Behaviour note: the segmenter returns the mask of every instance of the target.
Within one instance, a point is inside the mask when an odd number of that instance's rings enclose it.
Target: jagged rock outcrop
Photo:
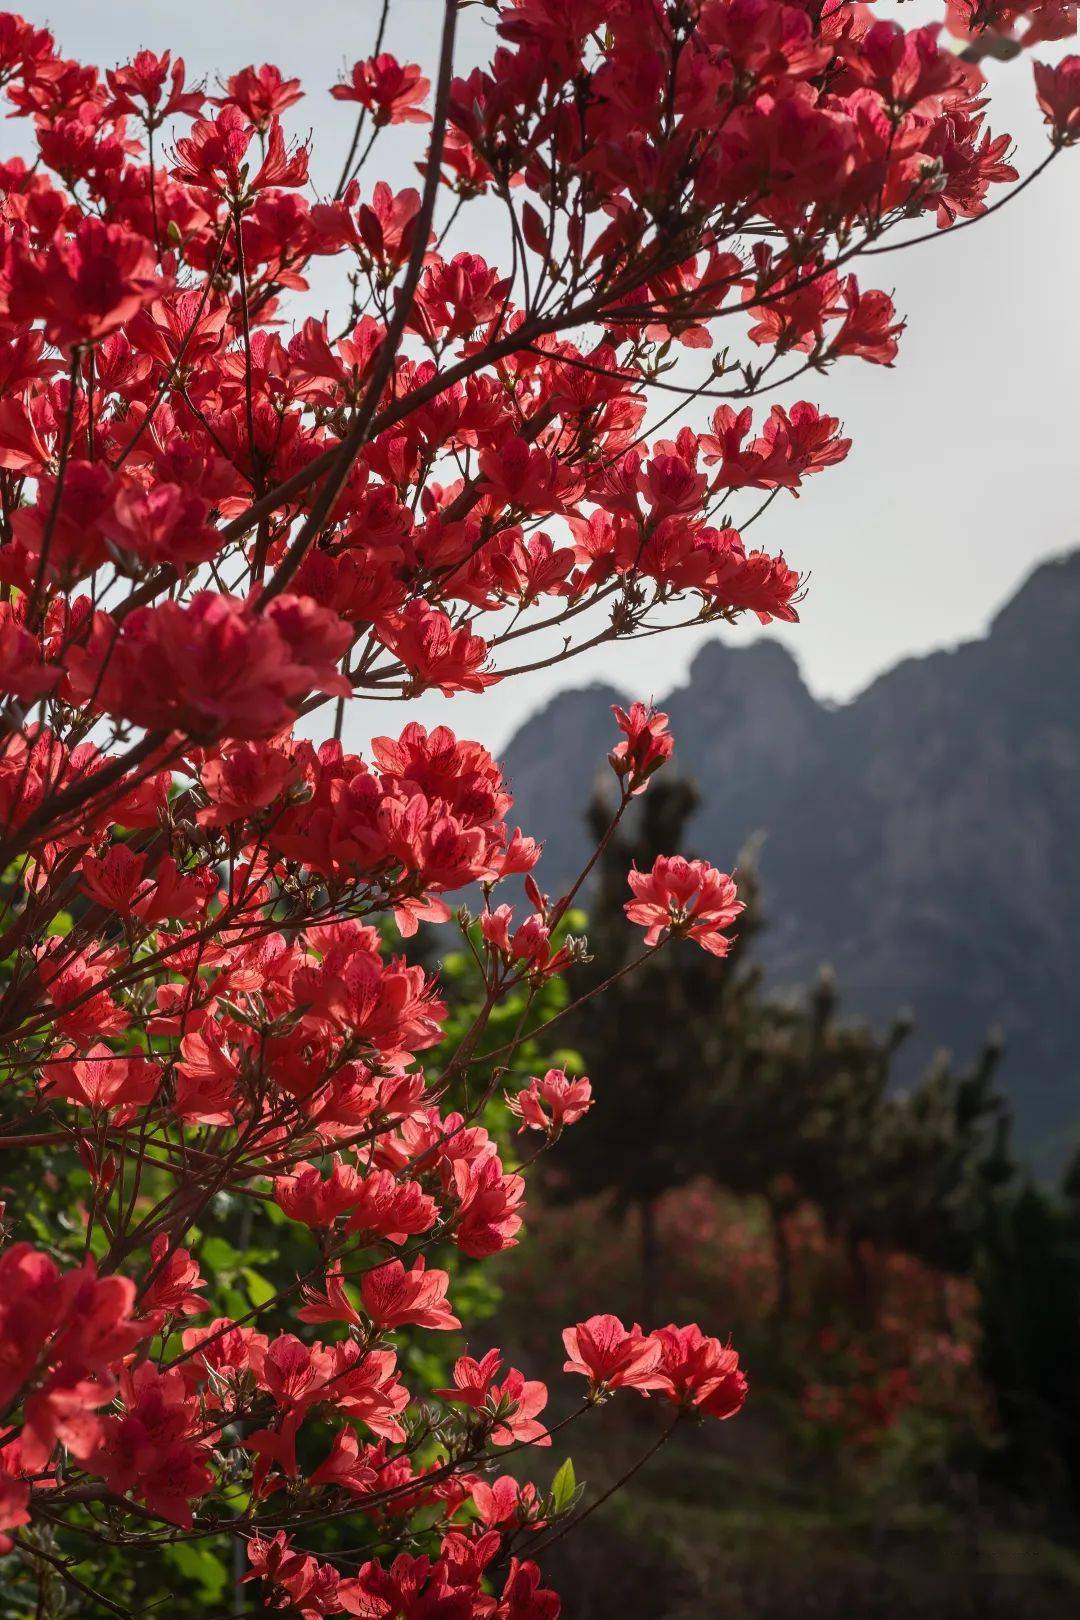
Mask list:
[[[792,656],[778,642],[708,643],[696,656],[687,682],[664,699],[678,744],[677,767],[696,782],[704,802],[690,829],[694,849],[723,865],[754,841],[768,923],[759,948],[774,985],[803,983],[830,962],[851,1010],[882,1021],[909,1006],[917,1022],[911,1062],[944,1045],[962,1056],[998,1025],[1007,1039],[1003,1075],[1013,1100],[1021,1143],[1039,1165],[1059,1162],[1080,1123],[1080,1022],[1073,1007],[1080,928],[1080,552],[1041,566],[997,617],[985,639],[899,664],[843,708],[822,705],[807,691]],[[593,781],[611,731],[609,706],[620,694],[600,684],[562,694],[524,724],[504,754],[523,826],[547,840],[543,881],[553,893],[578,869],[587,849],[580,804],[568,801],[568,788]]]

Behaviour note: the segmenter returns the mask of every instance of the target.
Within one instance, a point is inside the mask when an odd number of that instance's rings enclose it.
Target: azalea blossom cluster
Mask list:
[[[447,1388],[418,1384],[423,1334],[459,1332],[453,1267],[510,1249],[522,1232],[526,1166],[484,1121],[497,1093],[544,1151],[595,1102],[587,1077],[515,1068],[522,1035],[492,1047],[490,1021],[509,996],[531,1006],[585,947],[565,926],[582,881],[552,900],[534,875],[541,849],[511,818],[511,790],[486,747],[412,721],[356,750],[365,701],[470,693],[597,646],[693,621],[796,619],[801,576],[749,533],[773,502],[848,455],[841,423],[805,400],[751,402],[847,358],[891,366],[904,328],[890,295],[859,280],[859,254],[976,217],[1012,178],[1007,136],[989,132],[982,72],[933,28],[903,30],[850,0],[508,0],[495,8],[496,50],[486,67],[458,63],[458,0],[444,0],[438,58],[430,71],[376,49],[325,91],[355,108],[355,131],[336,188],[315,187],[311,152],[282,123],[305,89],[275,65],[245,66],[210,91],[172,54],[143,51],[107,71],[67,58],[49,30],[0,13],[0,85],[35,152],[0,163],[0,1035],[0,1140],[21,1161],[37,1150],[83,1177],[76,1237],[40,1219],[56,1175],[5,1213],[0,1259],[0,1530],[12,1558],[85,1600],[86,1542],[133,1557],[183,1538],[232,1537],[264,1601],[293,1613],[545,1620],[559,1611],[534,1555],[575,1520],[576,1495],[492,1473],[501,1452],[550,1443],[546,1389],[493,1351],[459,1358]],[[734,1415],[747,1392],[735,1350],[691,1324],[644,1333],[600,1314],[566,1332],[567,1370],[588,1380],[578,1416],[624,1387],[668,1405],[673,1421]],[[722,956],[741,907],[731,877],[675,854],[632,876],[625,911],[650,952],[680,937]],[[202,1240],[221,1201],[300,1243],[308,1261],[275,1296],[227,1310]],[[481,1009],[447,1055],[447,989],[408,942],[470,890],[479,914],[457,913],[481,986]],[[612,830],[673,751],[665,717],[640,702],[617,712]],[[952,7],[951,30],[1063,38],[1076,8],[1041,0],[1029,6]],[[1077,138],[1076,58],[1036,71],[1053,156]],[[418,186],[369,182],[366,163],[385,140],[415,139]],[[314,316],[304,298],[313,261],[336,261],[352,294],[335,318]],[[310,1549],[317,1526],[348,1518],[368,1555],[345,1568]],[[461,246],[475,205],[505,233],[502,265]]]

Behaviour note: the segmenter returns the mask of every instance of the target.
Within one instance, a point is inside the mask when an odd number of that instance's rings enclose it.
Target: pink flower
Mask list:
[[[343,1427],[335,1433],[330,1453],[309,1476],[309,1482],[313,1487],[326,1486],[342,1488],[361,1496],[372,1492],[377,1487],[378,1475],[375,1468],[361,1452],[359,1440],[353,1430]]]
[[[542,1131],[554,1141],[566,1126],[575,1123],[591,1108],[593,1101],[591,1083],[587,1076],[570,1080],[562,1069],[550,1069],[542,1078],[533,1077],[523,1089],[507,1100],[510,1111],[523,1121],[519,1133],[530,1127]]]
[[[16,240],[9,268],[10,286],[8,302],[12,317],[19,320],[43,319],[48,340],[62,347],[96,342],[128,322],[140,309],[171,289],[171,282],[159,273],[151,242],[122,225],[87,216],[79,219],[70,235],[59,233],[40,254],[26,249]]]
[[[197,1401],[188,1392],[180,1369],[161,1372],[148,1361],[121,1375],[122,1406],[119,1415],[103,1418],[101,1443],[86,1467],[103,1478],[110,1489],[121,1495],[130,1490],[156,1515],[187,1528],[192,1524],[191,1503],[208,1492],[213,1480],[208,1466],[210,1445]]]
[[[668,715],[636,701],[627,712],[615,704],[612,710],[619,727],[625,734],[625,740],[616,745],[609,755],[609,762],[618,777],[624,780],[625,791],[634,797],[644,791],[652,774],[672,755],[675,739],[667,733]]]
[[[70,682],[78,699],[147,727],[179,728],[205,740],[226,731],[234,738],[269,736],[292,719],[302,699],[314,689],[345,696],[352,688],[336,666],[351,638],[351,630],[336,615],[307,598],[277,596],[262,615],[237,598],[202,591],[183,606],[172,602],[137,609],[126,617],[118,632],[106,615],[96,615],[87,644],[70,654]]]
[[[22,1463],[20,1442],[17,1438],[9,1443],[10,1429],[0,1429],[0,1437],[5,1443],[0,1452],[0,1557],[10,1551],[13,1544],[11,1538],[3,1533],[8,1530],[17,1529],[30,1522],[29,1502],[30,1484],[28,1480],[19,1477]]]
[[[186,68],[182,57],[173,61],[170,50],[158,56],[146,49],[136,53],[131,63],[106,71],[106,80],[114,98],[109,110],[111,115],[134,114],[153,127],[176,115],[198,116],[204,100],[202,90],[185,91]],[[167,78],[170,84],[163,100]]]
[[[635,898],[623,907],[630,921],[646,927],[646,945],[655,946],[669,935],[693,940],[714,955],[725,956],[731,948],[731,941],[724,933],[745,908],[737,899],[734,879],[702,861],[675,857],[658,856],[648,874],[633,868],[627,877]]]
[[[429,115],[420,108],[430,89],[430,82],[422,74],[418,65],[401,63],[388,53],[353,63],[349,82],[334,84],[330,93],[335,99],[355,102],[373,112],[376,127],[398,123],[430,122]]]
[[[344,1163],[339,1155],[335,1155],[329,1176],[324,1179],[317,1166],[305,1161],[298,1162],[289,1174],[276,1178],[274,1182],[274,1200],[289,1218],[315,1228],[330,1227],[343,1214],[351,1209],[357,1197],[360,1178],[355,1168]]]
[[[425,1270],[425,1260],[421,1256],[409,1272],[399,1260],[390,1261],[365,1273],[361,1280],[360,1291],[364,1309],[377,1327],[387,1330],[409,1324],[435,1330],[451,1330],[462,1325],[452,1313],[446,1297],[450,1274],[437,1269]]]
[[[458,1247],[471,1256],[481,1258],[515,1245],[523,1220],[518,1211],[524,1200],[525,1184],[522,1175],[504,1173],[497,1155],[489,1154],[473,1161],[455,1159],[453,1165],[454,1184],[458,1199],[458,1211],[451,1234]]]
[[[500,678],[487,669],[489,650],[486,641],[463,626],[456,628],[446,613],[424,602],[414,601],[401,612],[388,617],[382,627],[383,639],[411,673],[413,689],[417,692],[436,685],[446,697],[458,691],[479,692]]]
[[[624,1387],[635,1388],[644,1393],[664,1387],[664,1378],[658,1371],[662,1350],[660,1342],[644,1335],[636,1322],[628,1330],[616,1316],[600,1314],[565,1330],[562,1335],[568,1358],[562,1370],[585,1376],[589,1381],[590,1393],[597,1394]]]
[[[479,1361],[469,1356],[458,1358],[453,1369],[453,1387],[434,1391],[440,1397],[469,1407],[496,1421],[489,1437],[495,1445],[508,1445],[516,1441],[546,1446],[551,1443],[547,1430],[537,1419],[547,1402],[547,1386],[538,1380],[528,1380],[516,1369],[510,1368],[499,1382],[499,1376],[503,1365],[500,1350],[492,1349]]]
[[[569,943],[556,950],[552,945],[549,929],[540,913],[531,914],[510,934],[514,911],[507,904],[482,914],[480,921],[481,934],[490,946],[505,957],[508,963],[526,964],[530,977],[536,980],[556,975],[570,962],[572,953]]]
[[[745,1402],[748,1386],[745,1376],[740,1369],[738,1352],[703,1334],[696,1323],[683,1327],[672,1325],[657,1330],[652,1336],[661,1348],[659,1371],[662,1376],[661,1391],[678,1404],[723,1420],[735,1415]]]
[[[297,1312],[299,1319],[307,1323],[344,1322],[351,1326],[359,1327],[363,1325],[363,1317],[353,1304],[347,1292],[339,1260],[328,1267],[325,1278],[326,1292],[321,1293],[309,1284],[303,1285],[301,1291],[305,1304]]]
[[[247,174],[246,154],[255,133],[255,126],[231,99],[213,119],[196,120],[189,135],[176,140],[176,155],[179,161],[172,171],[175,178],[193,186],[220,193],[233,200],[269,187],[300,187],[307,183],[308,157],[306,149],[287,151],[281,126],[276,117],[269,122],[265,157],[253,176]]]
[[[209,1307],[198,1291],[206,1288],[206,1280],[202,1277],[199,1265],[189,1251],[183,1248],[170,1249],[168,1234],[159,1232],[151,1244],[151,1280],[141,1298],[141,1309],[147,1315],[158,1312],[164,1315],[181,1315],[188,1316],[205,1312]]]
[[[489,1528],[496,1527],[506,1532],[528,1525],[534,1530],[543,1528],[544,1521],[540,1515],[540,1499],[535,1486],[527,1481],[524,1485],[509,1475],[501,1475],[490,1483],[480,1480],[473,1486],[472,1497],[482,1524]]]
[[[303,97],[299,78],[285,78],[278,67],[272,64],[264,64],[259,68],[250,65],[227,79],[224,86],[225,96],[214,99],[216,106],[234,105],[259,130],[266,130],[273,120]]]
[[[137,1108],[150,1102],[158,1092],[162,1076],[158,1065],[143,1056],[118,1056],[102,1043],[97,1042],[81,1057],[58,1058],[44,1065],[44,1089],[47,1094],[95,1111],[112,1111],[115,1123],[123,1124],[130,1120]]]
[[[0,692],[14,696],[24,703],[30,703],[52,690],[60,679],[62,670],[43,664],[40,641],[25,628],[19,608],[11,602],[0,603]]]
[[[1051,126],[1053,143],[1057,146],[1069,146],[1080,140],[1080,55],[1070,55],[1054,65],[1038,62],[1033,64],[1038,104],[1044,115],[1046,123]]]

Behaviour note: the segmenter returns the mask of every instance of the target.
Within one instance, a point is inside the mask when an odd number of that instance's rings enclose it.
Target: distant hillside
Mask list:
[[[775,985],[805,983],[825,961],[832,964],[850,1009],[882,1021],[909,1006],[917,1019],[916,1057],[946,1045],[960,1057],[973,1052],[990,1026],[1000,1026],[1008,1042],[1003,1074],[1014,1102],[1021,1143],[1040,1164],[1057,1163],[1080,1125],[1080,1023],[1074,1003],[1080,919],[1080,552],[1040,567],[996,618],[986,639],[899,664],[846,707],[826,708],[810,695],[790,654],[779,643],[708,644],[695,658],[688,683],[664,699],[678,744],[677,765],[702,791],[703,807],[690,829],[694,851],[728,864],[756,837],[768,923],[760,952]],[[567,801],[567,784],[591,782],[611,729],[609,705],[622,694],[599,684],[562,694],[523,725],[504,754],[522,825],[546,839],[545,887],[554,892],[579,869],[587,849],[579,805]]]

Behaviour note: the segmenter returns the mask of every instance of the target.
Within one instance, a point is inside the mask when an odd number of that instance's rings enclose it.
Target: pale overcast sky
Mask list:
[[[1077,493],[1080,243],[1080,155],[1065,152],[1036,184],[994,217],[943,242],[865,262],[859,279],[890,289],[909,324],[893,371],[848,359],[825,378],[807,377],[792,390],[841,416],[854,443],[848,461],[810,481],[799,501],[781,496],[752,535],[812,577],[800,625],[769,628],[796,656],[814,692],[843,702],[900,658],[976,637],[1039,560],[1080,545]],[[182,53],[192,76],[223,76],[250,62],[272,61],[302,79],[309,95],[289,115],[294,132],[316,131],[315,183],[332,188],[351,131],[352,109],[325,94],[345,64],[370,53],[379,0],[54,0],[23,7],[34,22],[49,22],[66,51],[108,67],[144,46]],[[497,745],[557,687],[604,677],[634,696],[661,695],[677,683],[709,628],[601,650],[560,667],[503,684],[478,699],[424,700],[409,712]],[[993,129],[1014,135],[1022,174],[1045,155],[1046,134],[1034,102],[1030,59],[990,65]],[[440,0],[394,0],[385,48],[430,67],[437,47]],[[415,183],[416,132],[384,134],[365,182]],[[462,12],[459,60],[464,71],[491,52],[491,15],[477,5]],[[404,723],[402,705],[356,706],[351,740]],[[455,242],[503,262],[502,242],[480,221]],[[875,8],[907,22],[938,15],[924,0]],[[317,309],[342,306],[337,284],[323,277],[312,289]],[[1052,59],[1077,42],[1036,51]],[[730,633],[738,641],[758,633],[748,625]],[[10,143],[20,139],[19,125],[5,124]],[[696,405],[687,421],[704,421],[705,409]]]

